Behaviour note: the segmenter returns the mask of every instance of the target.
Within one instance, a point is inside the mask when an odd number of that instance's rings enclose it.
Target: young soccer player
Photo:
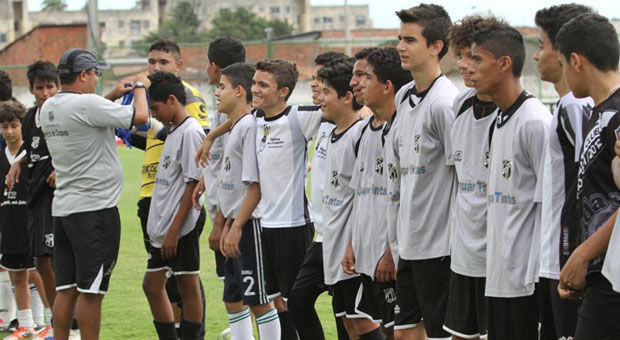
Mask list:
[[[199,239],[205,221],[205,211],[192,209],[192,193],[201,175],[200,169],[193,163],[193,156],[204,138],[204,132],[198,121],[190,116],[186,109],[186,99],[185,88],[179,78],[169,72],[157,72],[149,76],[151,83],[149,90],[151,114],[163,123],[171,127],[161,154],[161,160],[158,167],[148,219],[147,230],[151,244],[147,269],[144,279],[143,287],[150,305],[159,339],[164,340],[178,339],[171,307],[165,288],[170,271],[175,275],[183,307],[183,318],[181,322],[181,339],[199,339],[203,309],[198,275],[200,266]]]
[[[360,276],[348,274],[342,270],[341,263],[350,240],[352,221],[353,200],[355,192],[351,184],[355,159],[355,145],[363,124],[356,113],[362,106],[355,101],[352,89],[349,84],[354,64],[353,57],[332,61],[319,71],[318,75],[323,81],[323,94],[319,97],[325,118],[333,121],[336,127],[329,136],[330,140],[327,151],[326,168],[327,175],[322,198],[324,230],[323,249],[325,283],[333,286],[333,307],[336,317],[345,317],[353,320],[355,331],[360,339],[385,339],[378,324],[356,312],[356,296],[361,284]],[[349,332],[351,339],[356,335]]]
[[[595,14],[583,14],[568,21],[560,30],[556,36],[560,62],[568,85],[576,98],[591,97],[595,105],[584,127],[585,131],[577,179],[577,193],[580,231],[583,241],[575,250],[561,271],[558,289],[562,297],[582,298],[575,335],[575,339],[615,339],[620,337],[620,294],[614,291],[608,279],[600,272],[610,236],[614,225],[614,217],[619,206],[618,199],[620,191],[613,181],[611,169],[612,160],[616,157],[614,149],[620,127],[620,79],[618,72],[619,53],[620,48],[615,30],[605,17]],[[616,283],[618,279],[607,270],[607,275]],[[609,244],[614,248],[617,244]]]
[[[488,298],[488,327],[489,339],[538,339],[538,299],[534,292],[538,274],[540,196],[535,193],[542,175],[543,150],[551,116],[543,104],[521,88],[520,79],[525,57],[525,49],[522,36],[517,30],[505,24],[488,25],[475,35],[471,53],[473,61],[470,65],[471,79],[478,94],[489,95],[499,109],[489,152],[489,172],[487,188],[487,250],[485,294]]]
[[[357,273],[361,275],[362,286],[358,292],[358,301],[357,310],[376,321],[381,322],[386,330],[386,336],[393,338],[394,303],[396,299],[395,288],[396,270],[385,226],[387,219],[387,179],[384,175],[385,167],[383,152],[384,126],[390,124],[396,110],[394,98],[399,89],[412,80],[411,73],[402,69],[398,52],[395,48],[382,48],[371,52],[367,57],[366,75],[361,81],[360,85],[365,104],[374,114],[364,121],[360,137],[356,143],[356,159],[351,180],[355,193],[353,202],[351,243],[349,248],[351,267],[343,269],[350,274]]]
[[[2,235],[0,245],[0,267],[8,271],[15,290],[15,296],[17,303],[17,317],[20,326],[10,335],[3,339],[12,340],[31,338],[35,336],[32,311],[30,305],[30,293],[28,276],[28,270],[34,268],[34,262],[29,250],[29,241],[27,227],[27,198],[28,194],[26,176],[25,172],[20,178],[20,182],[9,190],[4,181],[0,181],[0,190],[3,194],[1,199],[0,218],[0,231]],[[0,128],[7,145],[0,153],[0,176],[5,177],[8,173],[11,166],[22,158],[26,156],[26,151],[22,149],[21,122],[27,110],[19,103],[13,102],[0,104]]]
[[[354,65],[353,73],[350,81],[350,85],[353,89],[354,96],[357,103],[363,106],[358,112],[359,118],[365,119],[372,115],[372,111],[368,107],[364,106],[364,98],[362,92],[361,83],[366,76],[367,58],[369,54],[378,49],[377,47],[369,47],[361,50],[357,52],[354,56],[356,61]]]
[[[56,339],[67,340],[74,311],[80,325],[80,332],[83,339],[97,339],[99,334],[101,306],[118,253],[120,238],[120,219],[117,208],[123,183],[122,169],[116,149],[115,128],[129,128],[133,125],[144,125],[148,119],[148,109],[145,89],[150,82],[143,74],[136,77],[133,106],[124,106],[110,102],[121,97],[132,88],[124,88],[128,82],[119,83],[105,98],[94,94],[101,69],[107,69],[110,65],[100,63],[91,52],[80,49],[69,49],[61,58],[59,64],[59,76],[61,92],[45,101],[39,113],[41,127],[52,159],[52,164],[56,172],[56,187],[52,204],[52,216],[56,217],[54,227],[54,269],[57,293],[54,305],[54,334]]]
[[[251,84],[255,71],[252,66],[242,63],[235,63],[221,70],[221,75],[216,94],[218,101],[218,110],[227,114],[233,126],[226,140],[223,163],[218,180],[218,208],[228,221],[220,240],[222,251],[227,257],[225,264],[225,279],[224,300],[227,304],[232,339],[252,340],[252,329],[248,305],[256,317],[260,338],[279,340],[281,333],[278,315],[273,303],[269,301],[266,286],[263,259],[264,250],[262,239],[259,202],[261,198],[261,188],[256,149],[256,118],[251,112]]]
[[[324,281],[322,245],[323,239],[322,206],[321,200],[325,183],[325,162],[330,133],[335,127],[332,121],[322,118],[313,152],[311,178],[312,216],[314,224],[316,238],[308,248],[305,257],[294,284],[288,302],[288,306],[300,340],[324,340],[323,329],[314,305],[319,295],[328,290],[327,286]],[[318,99],[322,94],[323,84],[318,75],[318,71],[331,61],[345,57],[342,52],[328,51],[317,56],[314,61],[313,78],[311,84],[313,105],[321,104]],[[344,328],[338,317],[336,321],[340,333]]]
[[[447,305],[450,273],[450,213],[456,192],[456,185],[450,138],[450,133],[454,118],[452,107],[457,90],[447,77],[442,75],[439,66],[439,61],[448,51],[447,37],[451,22],[449,15],[441,6],[422,4],[416,7],[396,12],[401,21],[398,48],[403,69],[410,71],[415,81],[400,90],[396,97],[399,125],[396,134],[401,173],[400,191],[402,203],[398,212],[398,245],[399,259],[397,273],[397,300],[395,310],[395,332],[398,339],[419,339],[421,331],[417,328],[423,320],[427,336],[431,338],[446,338],[450,335],[442,328]]]
[[[450,292],[444,329],[453,335],[453,339],[462,339],[485,338],[487,334],[487,301],[485,297],[486,257],[486,230],[487,226],[486,215],[488,164],[489,146],[497,113],[497,107],[488,96],[478,94],[473,87],[468,69],[471,60],[471,47],[475,34],[487,25],[497,24],[498,20],[493,17],[469,16],[464,18],[458,23],[451,27],[449,37],[451,46],[457,58],[457,65],[467,88],[456,97],[453,109],[456,115],[451,134],[451,140],[456,173],[459,181],[454,210],[455,215],[451,251],[451,265]]]
[[[557,289],[561,264],[560,257],[564,257],[564,262],[575,246],[573,240],[578,228],[576,190],[579,156],[581,151],[583,123],[587,120],[587,113],[593,104],[590,98],[577,99],[570,90],[563,75],[561,66],[558,60],[558,52],[555,36],[564,24],[579,14],[591,12],[590,7],[574,4],[565,4],[539,10],[536,14],[536,24],[541,30],[539,37],[539,47],[534,57],[538,64],[541,80],[551,82],[560,98],[552,118],[545,153],[542,192],[541,243],[540,253],[539,288],[541,315],[541,339],[553,340],[574,337],[577,315],[578,301],[560,299]]]

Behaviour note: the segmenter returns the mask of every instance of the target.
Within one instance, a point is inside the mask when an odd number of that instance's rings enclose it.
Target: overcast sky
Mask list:
[[[431,0],[425,2],[443,5],[449,13],[453,21],[457,20],[468,14],[490,12],[496,15],[504,17],[511,25],[526,26],[534,26],[534,16],[536,11],[541,8],[573,1],[535,0],[522,0],[514,1],[496,0],[476,0],[472,2],[457,0]],[[397,28],[399,22],[393,12],[416,5],[417,2],[409,0],[389,0],[385,1],[375,0],[349,0],[349,5],[360,4],[370,4],[370,15],[375,28]],[[594,0],[579,2],[593,7],[600,13],[610,18],[620,18],[620,2],[616,0]],[[107,0],[99,2],[99,8],[104,9],[127,9],[134,6],[135,0]],[[310,0],[311,5],[344,5],[344,0]],[[86,0],[67,0],[68,8],[73,10],[80,9],[84,6]],[[29,10],[33,11],[40,10],[42,0],[32,0],[27,2]]]

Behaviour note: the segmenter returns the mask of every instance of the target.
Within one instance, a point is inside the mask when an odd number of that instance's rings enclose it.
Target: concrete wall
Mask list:
[[[310,24],[312,30],[345,30],[345,6],[310,6]],[[369,9],[368,5],[349,5],[349,18],[348,20],[350,29],[372,28],[372,21],[369,16]]]

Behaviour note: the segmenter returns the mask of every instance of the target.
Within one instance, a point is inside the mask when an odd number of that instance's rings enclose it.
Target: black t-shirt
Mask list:
[[[32,208],[40,196],[50,194],[53,190],[46,181],[48,177],[54,170],[51,157],[42,131],[40,127],[37,123],[37,106],[29,109],[22,123],[22,134],[23,144],[22,148],[25,149],[28,155],[27,175],[28,189],[28,206]],[[22,166],[22,171],[25,170]]]
[[[28,214],[27,209],[27,185],[25,172],[22,172],[18,181],[10,192],[7,187],[4,180],[0,181],[0,193],[2,193],[0,200],[0,252],[3,254],[21,255],[29,253],[29,243],[27,227]],[[0,150],[0,177],[3,178],[7,175],[11,166],[6,155],[6,147]]]
[[[577,183],[577,194],[579,217],[579,223],[581,234],[581,243],[593,235],[620,206],[620,191],[614,182],[611,170],[611,162],[616,155],[614,149],[615,143],[620,131],[620,90],[617,90],[607,99],[592,109],[591,116],[584,128],[585,134],[579,164]],[[590,263],[590,271],[601,271],[604,256],[600,256]]]

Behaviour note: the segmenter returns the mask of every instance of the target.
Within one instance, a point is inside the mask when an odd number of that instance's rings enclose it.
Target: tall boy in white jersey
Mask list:
[[[620,48],[615,30],[607,18],[596,14],[583,14],[568,21],[556,35],[559,57],[568,86],[577,98],[591,97],[595,104],[585,125],[582,151],[580,158],[577,182],[577,195],[579,215],[579,228],[582,240],[562,269],[558,288],[561,297],[576,298],[581,295],[582,299],[574,339],[616,339],[620,337],[620,294],[614,291],[609,279],[617,283],[617,277],[608,271],[605,277],[601,271],[620,199],[620,189],[614,184],[611,165],[616,156],[614,148],[620,129],[620,78],[618,72],[618,64],[620,57]],[[609,244],[612,248],[617,244]],[[616,258],[617,253],[610,258]]]
[[[181,339],[198,339],[201,331],[201,322],[203,318],[203,306],[199,280],[200,262],[199,239],[205,220],[205,210],[192,210],[192,193],[201,175],[200,169],[193,162],[194,154],[204,139],[204,132],[198,120],[192,117],[186,109],[186,90],[180,78],[169,72],[156,72],[148,77],[151,81],[149,105],[153,116],[165,124],[171,127],[163,147],[156,177],[148,218],[147,231],[150,242],[148,262],[143,284],[143,288],[150,305],[155,327],[160,340],[178,339],[171,303],[166,293],[166,282],[172,273],[177,283],[183,307],[182,319],[180,323]]]
[[[452,236],[450,293],[444,329],[453,335],[453,339],[462,339],[485,338],[487,334],[487,301],[485,296],[487,215],[487,184],[489,147],[497,114],[497,107],[488,96],[478,94],[473,86],[468,69],[471,60],[471,47],[474,35],[488,25],[496,24],[498,20],[494,17],[485,18],[477,15],[465,17],[451,28],[449,37],[451,46],[457,58],[457,65],[467,88],[457,96],[454,103],[454,110],[456,117],[451,134],[451,138],[456,174],[459,182],[454,209],[455,216]]]
[[[310,205],[305,194],[305,181],[307,174],[307,142],[317,133],[322,117],[322,112],[318,106],[288,106],[287,101],[297,82],[298,70],[293,63],[279,59],[258,61],[252,87],[252,106],[258,110],[253,111],[257,119],[257,134],[256,138],[258,159],[261,182],[261,202],[264,251],[265,280],[267,285],[267,292],[278,310],[283,339],[297,339],[293,322],[285,304],[314,233],[314,229],[310,215]],[[204,159],[214,139],[226,132],[230,127],[230,122],[226,122],[209,134],[196,156],[198,160]]]
[[[360,303],[356,307],[359,312],[370,316],[375,320],[382,323],[387,337],[393,338],[394,304],[396,298],[395,287],[396,271],[386,229],[388,196],[383,150],[384,128],[386,124],[390,124],[396,110],[394,97],[400,88],[412,80],[411,73],[402,69],[398,52],[395,48],[382,48],[371,52],[367,57],[366,75],[360,83],[364,104],[375,113],[364,121],[360,137],[356,143],[356,152],[357,156],[351,182],[355,192],[352,216],[353,223],[351,241],[352,267],[347,270],[352,274],[356,272],[361,274],[362,285],[358,293]],[[365,294],[368,299],[362,299]]]
[[[489,301],[488,320],[489,340],[496,339],[538,339],[538,299],[535,294],[535,286],[538,276],[538,256],[540,244],[540,198],[535,193],[542,176],[543,149],[551,116],[543,104],[521,88],[520,79],[525,57],[525,49],[522,36],[517,30],[505,24],[489,25],[475,35],[471,53],[473,61],[470,65],[471,79],[478,94],[489,95],[499,109],[490,148],[489,159],[487,227],[486,295]]]
[[[325,176],[326,172],[325,165],[330,134],[335,127],[333,122],[323,118],[318,131],[313,154],[311,176],[311,193],[312,201],[311,210],[316,236],[314,240],[307,250],[304,261],[300,268],[288,300],[288,307],[294,322],[300,340],[324,340],[325,338],[322,325],[314,307],[316,301],[319,295],[328,290],[327,286],[324,281],[322,248],[323,240],[322,204],[321,200],[325,184]],[[318,76],[318,71],[331,61],[344,57],[343,52],[327,51],[315,57],[315,66],[313,70],[313,78],[311,84],[313,105],[321,104],[318,99],[323,89],[322,81]]]
[[[563,75],[561,66],[558,60],[558,52],[555,36],[564,24],[579,14],[591,12],[590,7],[574,4],[566,4],[538,10],[535,18],[537,26],[541,29],[539,37],[539,47],[534,57],[538,64],[541,80],[551,82],[560,98],[554,111],[546,144],[542,188],[542,204],[539,282],[539,293],[541,313],[541,339],[546,340],[568,339],[574,336],[577,318],[577,309],[578,305],[576,301],[560,299],[557,288],[559,280],[561,264],[574,249],[574,235],[578,234],[576,188],[576,180],[582,141],[583,122],[587,120],[589,111],[593,104],[590,98],[577,99],[570,90]]]
[[[333,307],[336,317],[344,317],[352,319],[356,334],[348,333],[352,339],[358,334],[360,340],[385,339],[378,324],[356,311],[356,296],[361,284],[360,275],[344,273],[341,263],[350,240],[353,219],[352,212],[355,191],[351,184],[355,160],[355,146],[363,125],[356,112],[362,107],[354,99],[352,89],[349,84],[354,64],[353,58],[346,58],[333,61],[320,70],[318,74],[323,81],[323,94],[319,97],[325,118],[332,120],[337,125],[330,135],[330,140],[327,152],[325,185],[322,198],[324,230],[323,250],[325,283],[333,286]]]
[[[399,208],[397,230],[399,258],[397,274],[397,303],[395,309],[395,330],[398,338],[417,339],[423,331],[418,327],[423,320],[427,337],[432,338],[446,338],[450,335],[442,328],[447,305],[450,273],[450,214],[456,192],[456,185],[450,139],[450,133],[454,119],[453,103],[458,91],[448,78],[441,74],[438,61],[448,52],[447,34],[452,23],[448,14],[442,6],[422,4],[396,13],[401,21],[398,48],[403,69],[410,71],[415,81],[403,87],[397,97],[405,102],[397,107],[399,123],[397,133],[401,176],[400,191],[402,203]]]

